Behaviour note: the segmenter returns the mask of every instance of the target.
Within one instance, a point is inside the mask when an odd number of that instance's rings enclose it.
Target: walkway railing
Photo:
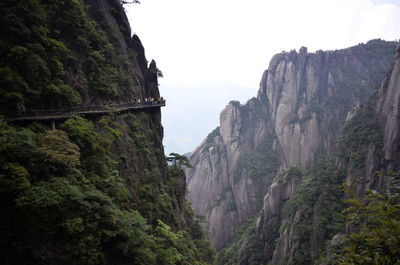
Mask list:
[[[128,110],[133,109],[139,109],[161,107],[165,106],[166,102],[165,99],[161,101],[139,102],[134,102],[119,104],[102,105],[88,106],[78,106],[69,108],[61,109],[37,110],[28,110],[20,112],[14,111],[10,111],[0,112],[0,115],[3,115],[7,121],[13,121],[36,120],[49,120],[64,119],[69,117],[73,115],[82,114],[97,114],[115,112],[119,112]]]

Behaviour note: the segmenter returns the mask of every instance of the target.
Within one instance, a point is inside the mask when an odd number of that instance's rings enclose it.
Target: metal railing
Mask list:
[[[119,112],[132,109],[139,109],[148,108],[161,107],[165,106],[166,102],[165,100],[160,100],[162,101],[136,102],[138,101],[120,104],[99,105],[91,106],[77,106],[69,108],[59,109],[38,110],[12,111],[8,111],[0,112],[0,115],[4,116],[7,121],[39,120],[63,119],[73,115],[82,114],[97,114],[115,112]]]

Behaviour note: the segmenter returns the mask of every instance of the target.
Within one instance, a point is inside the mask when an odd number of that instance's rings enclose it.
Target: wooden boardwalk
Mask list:
[[[94,106],[79,106],[66,109],[33,110],[28,110],[21,112],[0,112],[0,115],[4,116],[6,121],[23,121],[46,120],[51,120],[66,119],[71,116],[79,114],[83,115],[90,114],[104,114],[114,112],[120,112],[129,110],[134,109],[138,109],[157,108],[165,106],[166,104],[165,100],[161,101],[143,102],[133,102],[121,104],[100,105]]]

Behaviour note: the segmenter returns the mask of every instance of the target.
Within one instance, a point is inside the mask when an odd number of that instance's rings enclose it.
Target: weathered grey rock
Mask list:
[[[347,183],[357,183],[355,187],[355,195],[361,197],[366,191],[370,189],[382,190],[387,188],[389,183],[389,179],[377,174],[378,171],[383,172],[390,170],[396,171],[400,169],[400,122],[399,118],[400,98],[400,45],[398,45],[396,51],[396,57],[393,65],[386,75],[382,83],[379,88],[378,94],[376,99],[375,112],[380,125],[383,147],[382,151],[380,146],[376,146],[372,143],[363,148],[366,155],[363,169],[357,171],[342,161],[338,164],[343,168],[348,170],[347,179]],[[380,152],[384,153],[382,157],[376,154]],[[356,181],[362,175],[362,181]],[[357,109],[353,112],[356,113]]]
[[[248,102],[249,110],[244,110],[239,102],[231,102],[221,113],[220,117],[221,125],[213,136],[209,136],[194,152],[190,159],[193,168],[186,169],[188,188],[188,197],[197,214],[204,215],[207,221],[204,225],[208,232],[210,241],[215,248],[220,249],[231,239],[235,229],[260,209],[265,188],[260,182],[253,179],[245,174],[235,179],[235,173],[238,157],[257,146],[267,135],[266,123],[263,118],[251,124],[247,124],[255,114],[255,110],[259,104],[257,98]]]
[[[206,215],[206,225],[212,245],[219,250],[233,237],[235,229],[263,208],[260,221],[264,225],[269,223],[273,215],[281,210],[282,204],[273,200],[273,204],[267,201],[273,198],[286,198],[286,191],[274,188],[271,192],[277,192],[266,196],[275,174],[267,171],[263,177],[255,179],[250,173],[237,168],[238,160],[249,152],[255,149],[267,139],[273,139],[272,148],[278,153],[281,171],[290,166],[297,166],[303,170],[323,154],[328,155],[334,154],[336,150],[336,140],[352,108],[365,103],[382,79],[392,60],[390,48],[386,47],[383,53],[380,46],[383,41],[376,40],[369,43],[342,50],[324,52],[308,53],[306,48],[302,48],[299,53],[295,51],[281,53],[273,57],[267,70],[263,74],[257,97],[241,106],[238,102],[231,102],[222,112],[220,118],[220,128],[218,134],[210,136],[196,149],[190,160],[194,167],[186,172],[190,199],[196,213]],[[282,240],[282,248],[276,249],[276,264],[280,264],[295,246]],[[290,229],[280,236],[290,241]]]
[[[294,224],[298,222],[305,210],[304,207],[297,210],[294,216],[292,216],[289,220],[285,220],[284,223],[285,227],[281,233],[279,239],[277,240],[272,259],[272,264],[284,264],[285,261],[293,257],[294,250],[298,248],[299,242],[293,239],[295,229]]]
[[[387,51],[386,57],[380,61],[366,53],[363,47],[357,47],[333,52],[319,52],[308,57],[302,54],[297,57],[297,61],[292,59],[288,62],[286,67],[277,65],[282,69],[286,69],[295,81],[285,82],[286,76],[277,77],[282,82],[281,86],[273,85],[274,91],[265,90],[269,97],[288,98],[285,102],[279,100],[271,101],[271,112],[275,121],[275,130],[283,159],[283,168],[295,165],[305,169],[322,154],[330,155],[334,154],[338,136],[347,119],[351,119],[355,108],[365,103],[372,94],[379,81],[378,75],[382,80],[385,71],[390,65],[390,51]],[[262,215],[264,227],[272,222],[277,222],[285,227],[280,233],[275,245],[271,264],[282,264],[291,259],[297,247],[298,241],[292,237],[294,231],[293,226],[303,213],[304,209],[299,209],[288,219],[276,221],[270,214],[270,207],[279,207],[272,212],[278,212],[282,205],[271,205],[268,201],[264,203]],[[317,216],[313,214],[310,238],[310,251],[309,255],[312,261],[317,258],[323,236],[317,228]],[[376,162],[371,158],[364,164],[367,171],[374,172]],[[365,191],[375,181],[371,173],[370,180],[361,181],[364,186],[359,188]],[[267,241],[263,251],[267,258],[270,253],[264,251],[271,248],[271,243]],[[375,152],[374,146],[369,146],[368,153],[372,157]],[[288,122],[293,115],[297,115],[296,120]],[[284,60],[289,60],[291,55],[289,53]],[[361,54],[366,57],[363,60]]]
[[[396,59],[391,72],[386,78],[382,85],[379,95],[379,100],[377,106],[377,111],[379,115],[383,130],[384,144],[384,159],[388,161],[391,165],[390,167],[397,170],[399,168],[400,154],[399,150],[400,124],[400,115],[399,111],[400,95],[400,45],[398,45],[397,50]]]
[[[274,130],[277,137],[277,143],[282,156],[283,168],[294,165],[304,168],[308,167],[320,149],[324,150],[329,154],[334,152],[334,142],[338,133],[330,130],[329,126],[334,126],[333,122],[337,123],[337,131],[342,126],[348,111],[354,106],[366,101],[376,85],[369,76],[372,69],[368,69],[369,66],[365,65],[358,54],[362,48],[357,46],[346,50],[331,52],[321,52],[314,54],[307,54],[304,49],[302,53],[293,52],[276,55],[272,60],[268,71],[267,84],[262,88],[270,101],[270,112],[272,116]],[[388,67],[390,60],[386,59],[385,67]],[[364,89],[364,94],[360,93],[357,89]],[[353,72],[350,78],[347,72]],[[385,68],[374,71],[385,71]]]
[[[258,230],[266,229],[264,228],[269,227],[279,227],[281,224],[282,216],[282,211],[284,203],[289,199],[293,197],[297,190],[300,180],[300,176],[294,176],[289,174],[285,174],[282,178],[275,179],[269,188],[267,193],[264,198],[264,202],[260,217],[257,226]],[[267,259],[271,259],[273,254],[276,260],[279,260],[281,255],[280,253],[286,253],[287,245],[286,240],[280,240],[278,243],[282,245],[278,253],[275,247],[275,243],[276,237],[271,238],[265,238],[266,243],[264,245],[263,254]],[[285,230],[285,235],[287,236],[288,231]]]

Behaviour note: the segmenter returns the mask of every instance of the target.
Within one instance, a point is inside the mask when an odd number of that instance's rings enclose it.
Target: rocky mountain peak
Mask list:
[[[263,204],[263,199],[277,173],[292,166],[304,169],[308,167],[322,155],[330,155],[336,152],[336,140],[350,110],[355,106],[365,103],[383,78],[393,59],[392,54],[395,45],[378,39],[346,49],[333,51],[310,53],[303,47],[298,51],[283,52],[274,56],[262,77],[258,96],[241,105],[237,102],[232,102],[221,112],[219,134],[211,134],[196,150],[190,160],[194,167],[186,171],[188,184],[189,198],[198,214],[205,215],[207,221],[205,225],[212,243],[217,249],[221,249],[233,236],[233,231],[261,209]]]

